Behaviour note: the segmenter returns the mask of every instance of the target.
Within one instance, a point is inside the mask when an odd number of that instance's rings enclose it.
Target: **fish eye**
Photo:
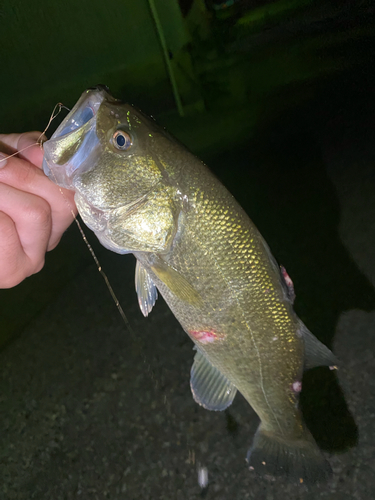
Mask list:
[[[126,151],[127,150],[132,146],[132,142],[131,138],[129,134],[121,130],[117,130],[113,135],[113,143],[116,148],[120,150]]]

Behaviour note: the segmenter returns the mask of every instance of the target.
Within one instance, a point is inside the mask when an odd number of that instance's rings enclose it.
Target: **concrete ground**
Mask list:
[[[324,484],[312,486],[289,484],[282,478],[274,482],[258,478],[247,469],[244,458],[258,424],[257,416],[239,394],[226,413],[207,412],[191,399],[189,373],[193,357],[192,345],[161,298],[147,320],[139,312],[134,289],[134,258],[107,252],[89,237],[131,324],[130,330],[124,325],[91,258],[81,257],[79,269],[72,262],[85,251],[76,227],[71,227],[60,244],[57,262],[51,253],[43,277],[33,277],[23,305],[42,294],[52,294],[48,305],[24,327],[21,335],[0,353],[0,498],[5,500],[138,499],[307,499],[326,498],[332,500],[366,499],[375,497],[375,366],[374,362],[375,300],[375,146],[375,105],[372,72],[362,66],[303,89],[306,98],[259,121],[255,132],[246,133],[246,108],[226,110],[227,137],[221,128],[220,144],[214,141],[201,154],[254,220],[280,262],[286,267],[296,286],[296,311],[315,334],[332,348],[340,360],[340,370],[315,369],[305,375],[302,402],[305,419],[334,469],[333,478]],[[192,132],[201,142],[218,121],[218,114],[207,115],[205,119],[193,118],[194,131],[188,124],[173,131],[186,142]],[[53,288],[54,272],[61,276],[66,268],[65,286]],[[198,482],[198,471],[208,472],[208,488],[202,490]],[[237,122],[238,140],[233,141],[233,124]],[[4,305],[8,293],[17,295],[17,291],[1,292]]]

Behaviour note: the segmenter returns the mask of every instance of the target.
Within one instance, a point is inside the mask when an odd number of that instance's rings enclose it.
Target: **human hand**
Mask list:
[[[39,145],[35,145],[13,157],[6,157],[1,151],[11,154],[35,143],[40,136],[39,132],[31,132],[23,134],[0,134],[0,288],[9,288],[18,284],[27,277],[40,271],[44,264],[46,251],[50,251],[57,246],[63,233],[74,219],[69,206],[77,213],[73,198],[75,193],[65,189],[61,189],[65,196],[60,193],[60,188],[46,177],[41,168],[43,157],[43,152]]]

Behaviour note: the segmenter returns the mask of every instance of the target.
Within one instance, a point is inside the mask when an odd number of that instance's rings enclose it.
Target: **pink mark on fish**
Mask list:
[[[295,393],[297,393],[301,392],[302,388],[302,383],[300,381],[296,381],[292,384],[292,388]]]
[[[206,330],[200,331],[193,330],[189,331],[189,333],[193,338],[196,341],[203,344],[207,344],[212,343],[219,339],[220,339],[224,338],[222,334],[218,334],[212,330]]]
[[[284,266],[280,266],[281,273],[286,285],[287,285],[288,290],[288,294],[292,302],[293,302],[295,298],[295,294],[293,282],[289,275],[288,274]]]

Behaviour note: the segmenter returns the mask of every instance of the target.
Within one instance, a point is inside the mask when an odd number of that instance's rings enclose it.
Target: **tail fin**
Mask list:
[[[254,437],[252,446],[248,452],[247,459],[251,470],[255,470],[259,475],[282,476],[286,476],[291,480],[295,480],[301,483],[304,482],[309,484],[325,480],[331,475],[332,471],[330,466],[323,456],[307,428],[301,438],[296,440],[286,439],[271,432],[263,431],[260,425]]]

